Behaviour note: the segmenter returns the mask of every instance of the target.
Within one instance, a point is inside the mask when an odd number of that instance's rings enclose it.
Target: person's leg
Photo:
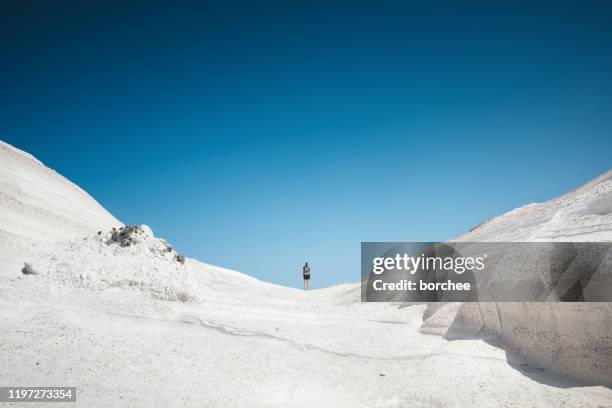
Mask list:
[[[308,289],[307,288],[307,281],[308,280],[304,279],[304,290]]]

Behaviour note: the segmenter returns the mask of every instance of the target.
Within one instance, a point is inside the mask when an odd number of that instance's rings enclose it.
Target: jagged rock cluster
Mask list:
[[[123,226],[118,229],[113,227],[110,238],[107,242],[107,244],[118,243],[122,247],[127,247],[136,244],[140,241],[138,235],[145,235],[145,230],[139,226],[128,226]]]
[[[148,226],[144,225],[137,226],[133,225],[127,225],[117,228],[113,227],[110,232],[110,236],[106,242],[107,245],[117,244],[121,247],[128,247],[136,245],[154,238],[154,235],[152,231]],[[170,254],[174,260],[184,265],[186,259],[185,256],[176,252],[173,247],[163,240],[157,239],[159,243],[155,248],[159,253],[166,256]],[[102,230],[97,234],[102,236]]]

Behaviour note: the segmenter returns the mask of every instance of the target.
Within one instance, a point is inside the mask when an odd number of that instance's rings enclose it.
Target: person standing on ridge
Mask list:
[[[310,273],[310,268],[308,262],[305,262],[303,269],[304,288],[306,291],[309,287]]]

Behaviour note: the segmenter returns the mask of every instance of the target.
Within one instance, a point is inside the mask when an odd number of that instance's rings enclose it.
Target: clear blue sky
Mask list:
[[[146,223],[186,255],[284,285],[301,286],[300,268],[305,259],[311,261],[314,288],[359,279],[360,241],[425,241],[450,239],[485,219],[524,204],[554,198],[612,167],[612,2],[546,2],[506,8],[481,5],[428,7],[386,2],[340,4],[284,1],[236,3],[85,2],[6,3],[0,16],[0,138],[31,153],[85,189],[122,221],[132,224]]]

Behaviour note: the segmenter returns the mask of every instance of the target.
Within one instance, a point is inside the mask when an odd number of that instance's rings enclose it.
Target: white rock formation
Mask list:
[[[107,230],[114,227],[123,225],[83,190],[53,170],[48,168],[32,156],[0,140],[0,230],[22,237],[39,240],[62,240],[86,235],[101,230]]]
[[[551,370],[562,373],[587,382],[612,385],[612,303],[506,303],[493,303],[440,304],[430,305],[422,328],[422,332],[442,334],[449,338],[485,338],[506,349],[511,360],[532,362]],[[601,242],[612,241],[612,170],[560,197],[543,203],[529,204],[482,223],[470,232],[457,238],[458,242],[530,242],[534,241],[555,242]],[[601,271],[609,281],[612,270]]]
[[[246,407],[314,406],[321,407],[438,407],[610,406],[612,390],[601,386],[581,386],[537,365],[515,369],[509,365],[505,351],[479,339],[453,341],[419,332],[424,311],[429,324],[438,319],[437,332],[444,333],[463,316],[476,327],[475,333],[485,326],[495,333],[493,310],[489,320],[470,319],[468,311],[441,313],[448,305],[434,312],[423,305],[359,304],[359,286],[343,285],[307,292],[266,283],[241,273],[201,263],[191,258],[179,263],[173,250],[146,226],[111,241],[112,229],[122,225],[80,189],[25,153],[3,144],[0,159],[0,378],[3,385],[77,386],[77,407],[225,406]],[[591,322],[587,305],[554,305],[551,309],[565,318],[556,324],[571,326],[576,342],[587,341],[595,324],[604,327],[606,321]],[[504,315],[525,327],[534,344],[549,333],[559,333],[546,325],[554,319],[531,308],[516,318],[517,309],[509,309]],[[534,358],[544,360],[564,349],[535,347],[523,354],[542,352]],[[579,362],[585,362],[584,373],[599,372],[588,364],[594,360],[575,355],[572,365],[575,374]],[[505,229],[493,223],[483,228],[493,237],[496,229],[513,234],[511,221]],[[598,220],[588,225],[589,233],[605,234]],[[24,263],[29,263],[37,275],[23,274]],[[540,218],[549,222],[555,218],[546,210]],[[585,319],[583,325],[577,324],[572,314]],[[533,327],[543,321],[543,334]],[[509,342],[517,340],[502,330]],[[601,217],[600,204],[593,207]],[[301,278],[298,264],[295,279]]]

